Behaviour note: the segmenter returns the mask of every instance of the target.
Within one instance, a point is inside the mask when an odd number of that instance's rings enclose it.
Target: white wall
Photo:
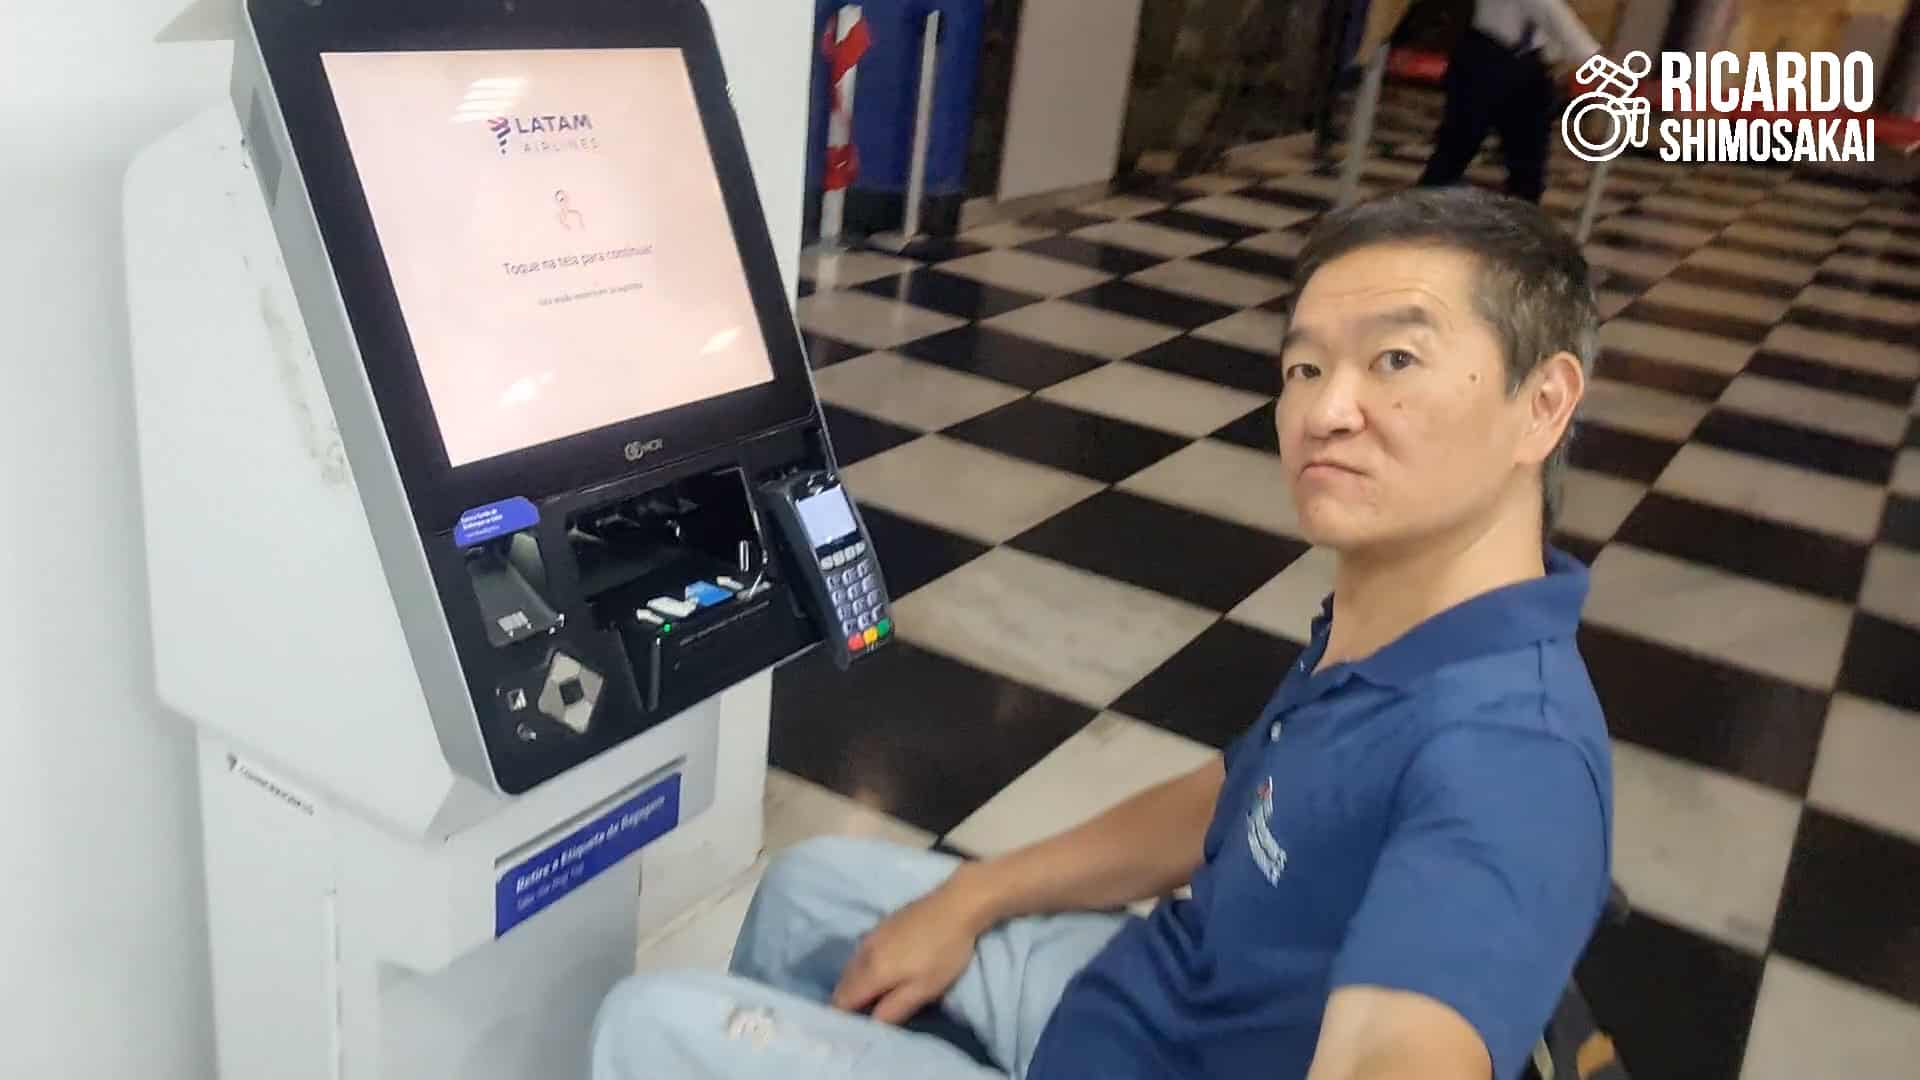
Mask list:
[[[0,913],[0,1076],[68,1080],[205,1080],[213,1071],[195,793],[185,724],[162,713],[152,694],[120,253],[120,176],[134,149],[226,91],[225,46],[149,44],[184,0],[11,0],[0,5],[0,424],[0,688],[0,869],[8,878]],[[802,0],[779,0],[781,18],[764,18],[770,0],[712,0],[736,93],[790,284],[795,279],[805,124],[802,98],[753,83],[754,59],[809,48],[811,7]]]
[[[1143,0],[1024,0],[1012,77],[998,198],[1008,200],[1106,182],[1115,176]]]
[[[120,256],[120,174],[132,150],[223,91],[226,53],[218,47],[148,45],[175,10],[173,0],[81,0],[63,4],[9,3],[0,8],[0,202],[6,209],[0,265],[0,505],[7,508],[0,572],[7,600],[0,622],[0,726],[0,863],[10,878],[0,920],[0,1077],[202,1079],[211,1063],[195,802],[186,729],[162,714],[152,695]]]

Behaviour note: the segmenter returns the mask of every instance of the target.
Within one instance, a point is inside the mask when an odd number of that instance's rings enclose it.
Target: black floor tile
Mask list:
[[[1652,491],[1643,498],[1618,531],[1614,539],[1852,604],[1857,598],[1865,570],[1868,549],[1838,538]]]
[[[819,335],[805,335],[803,339],[810,365],[815,369],[821,369],[867,353],[869,350]]]
[[[1602,351],[1595,365],[1595,373],[1616,380],[1708,400],[1717,399],[1731,381],[1729,376],[1654,359],[1611,348]]]
[[[1651,254],[1665,254],[1677,259],[1689,254],[1700,246],[1677,240],[1664,241],[1615,229],[1610,227],[1630,215],[1622,212],[1597,224],[1590,242]]]
[[[1588,623],[1579,632],[1579,645],[1614,736],[1800,796],[1806,791],[1824,727],[1827,695]]]
[[[1274,406],[1264,405],[1213,433],[1210,437],[1240,446],[1276,454],[1280,453],[1277,435],[1277,426]]]
[[[1841,243],[1840,250],[1850,254],[1869,256],[1887,263],[1911,269],[1920,267],[1920,255],[1873,246],[1867,243],[1856,241],[1846,241]]]
[[[937,835],[948,832],[1092,719],[1095,710],[896,641],[842,674],[821,649],[778,670],[774,678],[770,763]]]
[[[1815,253],[1774,245],[1761,241],[1723,234],[1714,240],[1714,245],[1775,259],[1801,262],[1811,266],[1819,263],[1832,253],[1832,249]],[[1831,237],[1816,237],[1816,239],[1831,241]]]
[[[1578,428],[1568,450],[1570,464],[1649,484],[1657,480],[1679,449],[1680,445],[1586,422]]]
[[[1264,187],[1257,187],[1239,193],[1266,203],[1312,212],[1320,212],[1328,210],[1332,204],[1332,200],[1326,196],[1303,192]]]
[[[1816,283],[1832,287],[1852,289],[1874,295],[1893,299],[1920,302],[1920,285],[1910,285],[1899,282],[1884,281],[1848,272],[1824,269],[1815,276]]]
[[[1249,250],[1239,246],[1232,246],[1201,253],[1193,258],[1198,261],[1283,281],[1292,281],[1297,261],[1291,257]]]
[[[923,268],[859,285],[857,290],[968,320],[980,320],[1006,313],[1037,302],[1040,297],[1005,289],[929,268]]]
[[[1754,355],[1747,368],[1747,372],[1793,382],[1806,386],[1867,397],[1897,405],[1906,405],[1912,396],[1914,381],[1846,369],[1772,350],[1762,350]]]
[[[1803,811],[1772,940],[1774,951],[1920,1005],[1920,845],[1809,807]]]
[[[1816,224],[1790,216],[1783,207],[1778,206],[1775,200],[1770,199],[1755,206],[1746,216],[1745,220],[1774,227],[1798,230],[1836,239],[1852,226],[1844,224],[1838,226]],[[1817,203],[1798,203],[1820,211],[1834,209]]]
[[[1141,272],[1169,260],[1162,257],[1074,237],[1061,235],[1034,241],[1020,246],[1019,250],[1041,255],[1112,274],[1123,276]]]
[[[1889,495],[1879,534],[1881,541],[1920,551],[1920,500],[1897,495]]]
[[[1590,567],[1605,547],[1605,543],[1591,540],[1563,532],[1556,532],[1551,538],[1552,544]]]
[[[1920,448],[1920,416],[1916,416],[1910,421],[1905,441],[1906,447]]]
[[[879,559],[889,592],[897,600],[990,550],[989,546],[870,506],[862,506],[860,511]]]
[[[1742,291],[1790,300],[1800,292],[1802,285],[1783,283],[1769,279],[1748,276],[1708,267],[1683,264],[1669,276],[1673,280],[1690,284]]]
[[[1183,231],[1217,238],[1232,243],[1258,234],[1263,230],[1240,225],[1220,219],[1176,209],[1170,209],[1141,216],[1137,220]]]
[[[1637,912],[1623,925],[1601,927],[1576,970],[1576,981],[1593,1009],[1597,1022],[1612,1038],[1623,1067],[1636,1080],[1736,1080],[1740,1073],[1764,967],[1761,958],[1691,933]]]
[[[1850,316],[1812,307],[1796,307],[1787,314],[1784,321],[1818,330],[1840,333],[1899,344],[1908,344],[1920,335],[1913,324],[1899,324],[1866,317]]]
[[[1042,389],[1094,369],[1104,363],[1099,358],[1056,348],[1024,338],[976,325],[968,325],[910,343],[897,350],[904,354],[1034,391]]]
[[[1110,483],[1123,480],[1189,444],[1189,439],[1029,396],[946,429],[942,434],[1001,452]]]
[[[1726,226],[1727,222],[1719,218],[1701,214],[1694,214],[1678,209],[1650,207],[1637,200],[1630,210],[1623,212],[1632,214],[1634,218],[1648,219],[1690,227],[1712,230],[1717,233]],[[1571,189],[1584,195],[1585,187],[1576,185]]]
[[[1036,228],[1049,228],[1064,233],[1102,223],[1109,219],[1076,212],[1072,210],[1061,209],[1044,212],[1022,219],[1021,223]]]
[[[1733,340],[1755,343],[1762,341],[1771,329],[1771,324],[1731,316],[1708,313],[1692,309],[1654,303],[1643,298],[1628,306],[1621,314],[1625,317],[1680,329],[1710,334]]]
[[[866,415],[831,405],[822,406],[838,463],[844,467],[921,437],[920,432],[896,426]]]
[[[1074,295],[1068,299],[1106,310],[1186,330],[1190,330],[1227,318],[1238,309],[1127,281],[1116,280],[1104,283]]]
[[[1306,543],[1209,517],[1155,500],[1109,489],[1068,509],[1011,541],[1011,546],[1221,612],[1229,611],[1307,551]]]
[[[1277,397],[1282,387],[1282,377],[1277,358],[1202,338],[1183,336],[1154,347],[1130,358],[1131,362],[1143,364],[1162,370],[1202,379],[1235,389]]]
[[[1880,484],[1889,482],[1895,455],[1894,450],[1728,410],[1714,410],[1694,431],[1693,440],[1727,449],[1747,453],[1810,469]]]
[[[1861,612],[1855,612],[1837,686],[1840,690],[1879,700],[1910,711],[1920,711],[1920,643],[1920,630]]]
[[[1115,702],[1114,710],[1222,749],[1250,728],[1301,652],[1301,645],[1234,623],[1221,620]]]
[[[929,237],[917,239],[901,254],[928,263],[938,263],[982,253],[991,250],[991,246],[951,237]]]

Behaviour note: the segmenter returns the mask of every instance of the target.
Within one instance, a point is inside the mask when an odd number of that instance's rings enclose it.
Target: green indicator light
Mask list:
[[[665,634],[667,633],[671,633],[673,629],[673,623],[664,623],[661,628],[661,633]]]

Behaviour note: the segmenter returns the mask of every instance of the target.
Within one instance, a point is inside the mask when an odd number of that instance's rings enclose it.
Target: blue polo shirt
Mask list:
[[[1328,996],[1342,986],[1367,985],[1417,992],[1453,1007],[1480,1033],[1500,1080],[1519,1076],[1603,908],[1609,887],[1612,788],[1608,731],[1574,637],[1588,582],[1584,565],[1549,550],[1547,575],[1490,592],[1441,613],[1365,659],[1314,672],[1326,647],[1332,601],[1314,624],[1311,643],[1254,726],[1226,754],[1227,775],[1188,900],[1162,904],[1146,920],[1135,920],[1070,984],[1041,1037],[1028,1077],[1039,1080],[1199,1077],[1298,1080],[1308,1072]]]

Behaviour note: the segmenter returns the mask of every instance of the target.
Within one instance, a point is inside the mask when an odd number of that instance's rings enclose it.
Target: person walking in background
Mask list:
[[[1473,0],[1473,17],[1450,57],[1445,82],[1446,102],[1432,155],[1420,180],[1422,187],[1458,184],[1491,130],[1498,133],[1508,174],[1505,191],[1510,195],[1538,203],[1546,188],[1546,166],[1556,113],[1563,104],[1558,89],[1558,77],[1600,51],[1600,45],[1564,0]]]

